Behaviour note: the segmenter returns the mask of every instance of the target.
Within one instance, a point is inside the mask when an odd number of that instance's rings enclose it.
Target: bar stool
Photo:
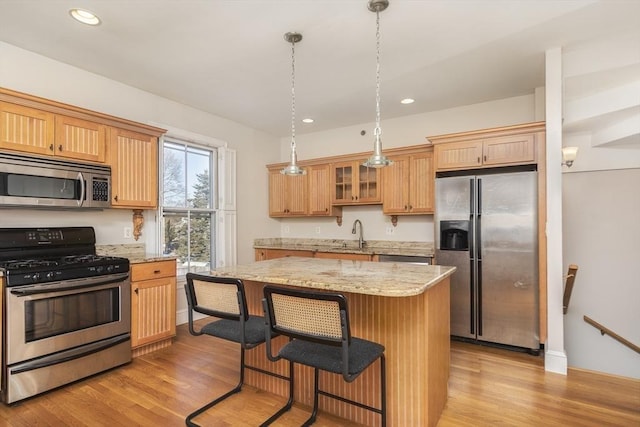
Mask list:
[[[238,279],[187,273],[185,288],[188,306],[188,324],[190,333],[196,336],[207,335],[235,342],[240,344],[240,376],[238,384],[231,390],[188,415],[186,419],[186,426],[199,426],[191,420],[233,394],[240,392],[244,381],[244,372],[245,368],[289,381],[290,395],[289,401],[271,418],[262,425],[266,426],[278,416],[289,410],[293,402],[293,364],[289,363],[289,377],[285,376],[245,364],[245,350],[254,348],[265,342],[265,322],[263,317],[250,315],[249,316],[243,282]],[[195,330],[193,316],[194,311],[200,313],[218,318],[202,327],[199,331]]]
[[[335,293],[317,292],[278,287],[267,285],[264,289],[263,303],[266,323],[266,346],[268,358],[273,361],[284,359],[294,363],[299,363],[314,368],[314,398],[312,415],[303,425],[308,426],[315,422],[318,409],[318,396],[322,395],[335,399],[381,414],[381,426],[386,427],[386,381],[384,347],[380,344],[351,336],[349,321],[347,301],[343,294]],[[380,358],[380,409],[319,389],[319,370],[340,374],[346,382],[352,382],[369,366]],[[276,356],[272,355],[271,338],[272,333],[289,337],[290,341],[281,348]]]

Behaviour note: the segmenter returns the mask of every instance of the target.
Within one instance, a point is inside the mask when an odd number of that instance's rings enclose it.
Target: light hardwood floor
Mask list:
[[[232,386],[237,377],[237,346],[214,338],[190,336],[185,325],[180,325],[173,346],[137,358],[130,364],[22,402],[12,406],[0,405],[0,426],[182,426],[187,414]],[[544,372],[542,358],[508,351],[455,342],[452,346],[448,404],[437,426],[640,426],[640,381],[575,370],[570,370],[567,376]],[[204,426],[256,426],[274,412],[285,399],[248,387],[243,391],[195,420]],[[295,406],[276,426],[298,426],[307,418],[310,408]],[[354,424],[320,413],[316,426],[354,426]]]

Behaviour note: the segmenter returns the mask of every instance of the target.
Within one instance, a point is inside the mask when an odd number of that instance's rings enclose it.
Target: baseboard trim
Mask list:
[[[545,350],[545,371],[557,373],[564,375],[567,375],[568,366],[566,352],[562,351],[563,352],[549,350]]]

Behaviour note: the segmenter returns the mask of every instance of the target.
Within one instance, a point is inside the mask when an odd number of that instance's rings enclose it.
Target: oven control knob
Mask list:
[[[108,265],[106,268],[107,272],[112,272],[114,270],[114,266],[112,265]]]
[[[46,274],[46,278],[50,280],[54,278],[55,276],[54,272],[49,272]]]
[[[32,281],[35,282],[39,281],[40,277],[40,273],[36,273],[38,272],[34,273],[31,277]]]

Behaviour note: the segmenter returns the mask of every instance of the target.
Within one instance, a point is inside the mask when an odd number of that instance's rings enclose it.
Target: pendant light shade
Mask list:
[[[295,138],[295,44],[303,39],[301,33],[292,32],[288,32],[284,34],[284,39],[291,44],[291,62],[292,66],[291,79],[291,145],[290,164],[279,172],[282,174],[287,175],[305,175],[306,171],[297,165],[297,158]]]
[[[374,132],[374,151],[367,161],[363,162],[363,166],[377,168],[390,165],[394,163],[382,154],[382,147],[380,121],[380,35],[379,12],[384,11],[389,5],[389,0],[369,0],[368,5],[369,10],[376,13],[376,120]]]

